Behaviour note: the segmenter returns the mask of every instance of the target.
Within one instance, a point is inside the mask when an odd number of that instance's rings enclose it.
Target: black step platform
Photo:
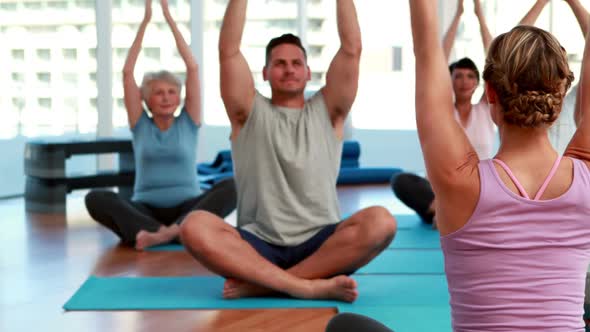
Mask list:
[[[100,138],[91,140],[70,140],[58,139],[36,140],[28,142],[25,147],[25,155],[24,168],[26,177],[25,192],[25,209],[30,212],[53,213],[64,213],[66,209],[66,195],[74,190],[107,187],[118,187],[120,195],[128,198],[132,195],[134,176],[134,163],[132,143],[130,139],[108,138]],[[118,153],[119,165],[119,170],[106,172],[100,171],[93,174],[67,174],[65,161],[73,155],[98,154],[102,153]]]

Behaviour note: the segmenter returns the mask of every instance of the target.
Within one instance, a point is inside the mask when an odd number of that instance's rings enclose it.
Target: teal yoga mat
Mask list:
[[[186,309],[233,309],[256,308],[293,308],[336,307],[337,301],[312,301],[278,298],[248,298],[236,300],[226,300],[221,297],[224,279],[220,277],[201,276],[189,277],[99,277],[91,276],[80,288],[64,306],[64,310],[163,310]]]
[[[418,215],[414,214],[406,214],[402,215],[394,215],[395,218],[397,223],[397,228],[400,229],[404,229],[425,228],[431,228],[432,226],[423,222],[422,221]]]
[[[440,249],[440,237],[438,231],[426,228],[416,228],[414,229],[398,229],[395,238],[388,248],[397,249]],[[166,244],[164,245],[160,245],[147,248],[146,251],[178,251],[185,250],[181,244]]]
[[[374,259],[367,265],[357,271],[357,274],[444,274],[444,260],[441,250],[385,250]]]
[[[234,300],[224,300],[221,295],[224,280],[220,277],[201,276],[187,277],[100,277],[90,276],[64,306],[64,310],[165,310],[188,309],[234,309],[257,308],[304,308],[337,307],[344,311],[359,310],[366,307],[385,306],[446,305],[449,300],[445,275],[361,275],[352,277],[358,282],[359,298],[352,304],[333,301],[301,300],[286,298],[249,298]]]
[[[430,228],[416,228],[414,229],[398,229],[394,239],[388,248],[399,249],[440,249],[440,236],[438,231]]]
[[[339,312],[351,312],[373,318],[396,332],[452,332],[450,309],[449,305],[422,305],[418,306],[371,306],[355,308],[350,310],[339,308]]]
[[[440,248],[439,237],[437,230],[432,230],[430,225],[427,225],[422,222],[417,215],[395,215],[398,225],[398,229],[396,237],[390,247],[391,248],[418,249],[435,249]],[[164,244],[146,248],[146,251],[178,251],[185,250],[181,244],[176,244]]]
[[[168,244],[163,244],[145,248],[144,251],[184,251],[185,249],[182,244],[175,243],[172,243]]]

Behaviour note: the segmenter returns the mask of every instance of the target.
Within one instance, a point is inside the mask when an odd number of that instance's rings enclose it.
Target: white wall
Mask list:
[[[24,194],[25,179],[24,170],[24,156],[25,144],[29,139],[26,137],[18,136],[9,140],[0,140],[0,150],[2,153],[2,159],[0,159],[0,197],[20,195]],[[68,174],[79,173],[86,173],[95,172],[97,162],[95,156],[89,155],[70,157],[66,162],[66,170]],[[94,135],[64,135],[63,138],[84,139],[89,139],[94,137]]]
[[[26,141],[26,137],[19,136],[9,140],[0,140],[0,150],[2,153],[2,157],[0,163],[0,197],[19,195],[23,193],[24,189],[24,148]]]

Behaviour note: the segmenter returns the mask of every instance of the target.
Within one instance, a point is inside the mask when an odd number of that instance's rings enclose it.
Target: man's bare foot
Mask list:
[[[149,232],[142,229],[136,236],[136,241],[135,248],[138,250],[143,250],[148,247],[164,243],[168,243],[178,236],[179,232],[179,226],[174,224],[168,227],[164,226],[160,227],[157,232]]]
[[[320,299],[337,300],[347,302],[352,302],[357,298],[358,294],[356,281],[349,277],[345,276],[339,276],[329,279],[323,279],[305,280],[306,284],[302,290],[295,291],[290,294],[292,297],[306,299]],[[245,297],[254,297],[271,296],[279,293],[267,288],[266,288],[246,282],[234,279],[227,279],[224,285],[223,297],[227,299],[235,299]]]
[[[259,297],[275,295],[276,292],[266,288],[260,286],[236,279],[229,278],[225,280],[223,292],[223,297],[227,299],[234,299],[246,297]]]
[[[341,275],[328,279],[321,279],[309,280],[310,291],[302,294],[292,294],[293,296],[302,298],[313,299],[320,299],[335,300],[347,302],[354,302],[358,296],[357,285],[356,281],[347,276]]]

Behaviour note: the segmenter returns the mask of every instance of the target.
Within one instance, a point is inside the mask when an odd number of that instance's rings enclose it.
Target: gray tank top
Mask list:
[[[336,187],[342,150],[342,141],[335,136],[322,93],[318,92],[306,102],[303,109],[294,109],[272,105],[270,100],[257,92],[251,112],[239,134],[232,142],[232,154],[238,198],[238,226],[275,245],[288,246],[298,245],[312,237],[324,226],[339,222],[340,218]]]

